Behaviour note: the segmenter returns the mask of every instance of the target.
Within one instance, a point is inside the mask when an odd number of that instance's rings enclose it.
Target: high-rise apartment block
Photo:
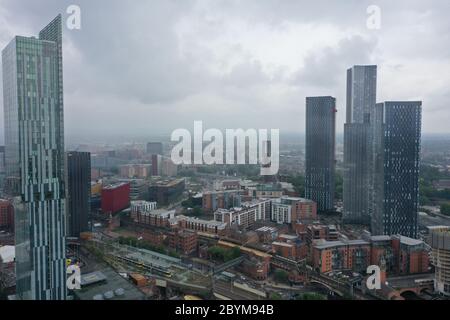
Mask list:
[[[316,202],[319,211],[331,211],[334,207],[335,177],[335,146],[336,108],[336,99],[332,97],[306,97],[306,162],[305,185],[305,197]]]
[[[398,234],[416,239],[418,224],[419,189],[420,154],[421,142],[421,125],[422,103],[418,101],[401,101],[399,102],[386,102],[377,104],[373,123],[374,156],[375,160],[373,189],[372,230],[373,234],[384,234],[389,235]]]
[[[89,230],[88,224],[90,212],[91,184],[91,171],[90,152],[66,152],[66,192],[67,214],[67,223],[68,225],[67,234],[73,237],[79,237],[81,233]]]
[[[66,276],[65,241],[66,231],[64,169],[63,81],[62,58],[62,25],[60,15],[40,32],[39,38],[16,36],[2,52],[5,135],[5,144],[7,191],[10,196],[14,196],[16,249],[16,291],[18,298],[37,300],[61,300],[66,298]]]
[[[344,180],[343,191],[343,220],[348,223],[363,224],[370,225],[370,213],[372,166],[370,120],[370,115],[376,104],[377,76],[377,66],[355,66],[347,71],[347,88],[346,123],[344,129],[344,172],[343,176]]]

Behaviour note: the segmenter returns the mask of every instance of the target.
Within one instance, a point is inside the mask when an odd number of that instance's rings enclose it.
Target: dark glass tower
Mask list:
[[[8,183],[7,190],[10,196],[14,196],[16,248],[16,293],[19,298],[37,300],[61,300],[66,298],[66,285],[65,232],[66,222],[65,213],[64,164],[63,94],[62,71],[62,27],[60,15],[39,33],[39,38],[16,36],[2,52],[4,101],[6,174]]]
[[[378,159],[382,159],[383,167],[376,171],[377,180],[384,182],[375,194],[374,205],[374,213],[372,217],[372,233],[377,234],[384,234],[389,235],[398,234],[413,238],[417,238],[417,228],[419,197],[419,179],[421,136],[421,126],[422,102],[417,101],[409,102],[386,102],[376,105],[376,119],[383,120],[377,122],[378,130],[376,130],[379,142],[376,153]]]
[[[305,193],[305,197],[316,202],[320,211],[330,211],[334,209],[335,173],[335,139],[336,107],[336,99],[332,97],[306,97],[306,152]]]
[[[372,146],[370,122],[370,115],[376,104],[377,76],[377,66],[355,66],[347,71],[347,98],[346,123],[344,129],[344,157],[343,190],[343,220],[347,223],[363,224],[370,225],[372,189],[372,185],[371,181],[372,177]]]
[[[68,235],[75,237],[79,237],[81,232],[85,232],[89,230],[88,223],[90,212],[91,175],[90,154],[89,152],[66,152],[66,167],[67,173],[66,182],[67,224]]]

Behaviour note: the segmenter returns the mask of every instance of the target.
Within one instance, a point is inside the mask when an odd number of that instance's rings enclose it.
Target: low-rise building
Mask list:
[[[273,227],[264,226],[255,230],[261,243],[266,244],[272,243],[274,241],[278,238],[278,229]]]
[[[226,190],[222,191],[204,192],[202,196],[202,204],[203,210],[206,214],[210,214],[214,213],[217,209],[229,209],[233,207],[239,207],[241,204],[241,198],[240,191],[236,190]]]
[[[183,215],[179,215],[169,220],[170,227],[174,229],[181,229],[188,230],[205,233],[216,235],[220,235],[221,236],[226,234],[227,230],[227,225],[228,224],[212,220],[205,220],[192,217],[188,217]]]
[[[394,255],[397,257],[397,268],[396,272],[401,275],[424,273],[429,271],[429,255],[424,242],[420,240],[410,238],[403,236],[397,235],[392,237]]]
[[[144,179],[150,176],[151,174],[151,165],[149,164],[129,164],[125,165],[119,166],[119,173],[121,177],[126,178],[135,178]]]
[[[317,204],[313,201],[308,199],[293,197],[281,197],[272,201],[272,209],[271,220],[280,224],[287,223],[287,224],[294,223],[298,221],[312,221],[317,219]]]
[[[310,245],[316,240],[337,241],[339,238],[339,233],[334,225],[324,225],[314,224],[312,225],[308,225],[306,228],[307,231],[306,240],[309,246]]]
[[[197,251],[197,247],[198,237],[196,233],[192,231],[186,230],[177,230],[168,234],[169,242],[169,246],[178,252],[183,253],[181,254],[189,255]]]
[[[368,265],[374,265],[383,266],[387,274],[406,275],[424,273],[429,271],[429,256],[426,244],[422,241],[398,235],[388,236],[371,236],[370,233],[364,232],[362,240],[349,240],[333,241],[319,240],[313,241],[312,256],[314,267],[321,272],[325,273],[336,270],[348,269],[360,272],[364,272]]]
[[[157,209],[157,203],[155,202],[151,202],[140,200],[138,201],[131,201],[131,217],[135,222],[139,222],[138,215],[144,212],[147,213],[156,209]]]
[[[301,260],[306,258],[308,254],[308,247],[305,241],[302,241],[299,237],[295,235],[285,234],[281,234],[276,241],[272,243],[272,249],[274,253],[288,259],[297,260]]]
[[[0,229],[14,230],[14,210],[13,206],[10,201],[6,200],[0,199]]]
[[[170,226],[170,220],[175,217],[175,210],[156,209],[149,211],[137,211],[134,222],[141,224],[164,228]]]
[[[161,206],[165,206],[178,200],[182,195],[185,190],[185,179],[177,179],[175,180],[169,180],[159,181],[151,185],[149,189],[149,200],[157,202]]]
[[[226,223],[231,226],[237,226],[244,229],[250,228],[254,225],[256,221],[265,220],[269,212],[270,212],[271,200],[267,199],[263,199],[250,202],[243,203],[241,207],[238,207],[230,209],[221,209],[217,210],[214,214],[214,219],[221,222]]]
[[[123,210],[129,207],[130,203],[130,183],[120,183],[103,187],[102,192],[101,198],[101,202],[102,212],[108,214],[113,214]]]
[[[267,184],[259,184],[255,186],[249,186],[246,190],[247,192],[247,196],[258,199],[261,198],[280,198],[283,194],[283,189],[281,184],[279,183],[271,183]]]
[[[319,240],[314,244],[312,258],[314,269],[322,273],[325,273],[333,271],[346,269],[358,272],[365,272],[370,262],[370,243],[362,240],[338,241],[331,241]]]
[[[435,267],[435,278],[434,283],[435,291],[444,296],[450,297],[450,227],[446,226],[438,226],[430,228],[430,244],[432,248],[432,262]]]

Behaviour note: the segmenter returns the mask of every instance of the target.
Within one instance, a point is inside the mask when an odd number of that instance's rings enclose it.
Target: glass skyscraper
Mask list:
[[[67,234],[72,237],[80,237],[80,233],[90,230],[88,224],[90,212],[91,180],[91,158],[89,152],[78,152],[72,151],[66,153],[65,162],[66,160],[66,198],[67,220]]]
[[[305,197],[316,202],[320,211],[330,211],[334,209],[335,175],[335,143],[336,111],[336,99],[332,97],[306,97],[306,140],[305,183]]]
[[[372,189],[372,146],[370,120],[370,115],[376,104],[377,78],[377,66],[373,65],[368,66],[354,66],[347,71],[347,90],[346,123],[344,127],[344,157],[343,190],[343,220],[347,223],[363,224],[370,225]]]
[[[377,104],[374,114],[374,125],[375,157],[381,165],[377,166],[375,173],[374,211],[372,215],[372,234],[379,234],[394,235],[398,234],[413,238],[417,238],[419,195],[419,177],[420,161],[422,101],[402,102],[386,102]]]
[[[18,298],[37,300],[61,300],[66,298],[65,237],[66,233],[64,175],[63,81],[62,76],[62,25],[60,15],[40,32],[39,38],[16,36],[2,52],[4,100],[5,144],[7,192],[14,197],[16,244],[16,290]]]

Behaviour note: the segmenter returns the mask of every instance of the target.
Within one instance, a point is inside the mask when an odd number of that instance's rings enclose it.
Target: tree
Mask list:
[[[445,215],[450,216],[450,203],[445,203],[441,205],[441,214]]]
[[[279,269],[277,269],[274,274],[274,277],[277,282],[284,283],[288,283],[289,281],[288,279],[289,277],[288,273],[286,271]]]
[[[304,196],[305,190],[305,177],[301,175],[296,175],[298,176],[288,176],[286,180],[294,186],[295,192],[301,196]]]
[[[241,255],[241,251],[239,247],[235,247],[231,249],[227,249],[217,246],[213,246],[208,249],[208,252],[212,259],[217,261],[226,262],[233,260],[237,258]]]
[[[198,217],[202,215],[203,213],[203,211],[201,207],[197,206],[196,205],[193,209],[192,215]]]
[[[303,293],[305,294],[298,295],[296,299],[299,300],[326,300],[326,296],[322,295],[318,293]]]
[[[272,294],[271,292],[269,299],[272,300],[282,300],[282,296],[278,293],[274,292]]]

